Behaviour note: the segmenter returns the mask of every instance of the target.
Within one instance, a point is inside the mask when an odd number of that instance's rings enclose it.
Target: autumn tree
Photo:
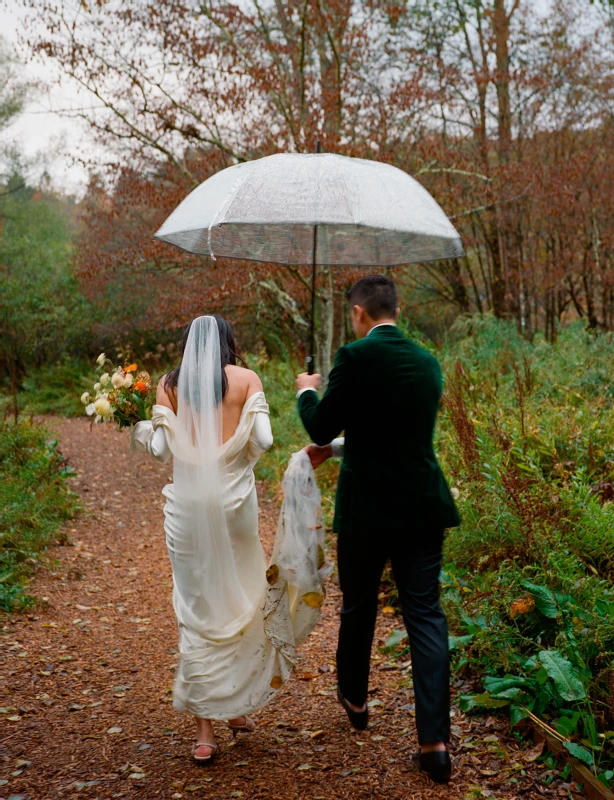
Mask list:
[[[59,4],[34,2],[31,7],[47,22],[47,32],[29,44],[41,56],[54,59],[63,71],[94,97],[97,105],[75,113],[86,118],[101,141],[115,153],[118,164],[129,163],[148,175],[166,161],[174,168],[173,182],[185,192],[208,175],[206,164],[217,169],[235,162],[285,150],[296,152],[313,151],[318,137],[327,151],[372,157],[380,151],[389,131],[410,130],[412,115],[417,119],[422,99],[418,80],[396,79],[387,46],[385,12],[367,5],[358,8],[346,1],[298,0],[244,4],[174,0],[153,3],[130,0],[119,7],[109,3],[82,4],[76,13]],[[335,324],[336,293],[348,281],[345,273],[320,270],[318,351],[325,373],[330,362]],[[286,311],[294,303],[304,304],[309,284],[307,274],[288,264],[282,285],[279,270],[260,269],[262,281]],[[169,260],[160,247],[153,259]],[[407,105],[415,106],[408,119]]]
[[[553,336],[560,321],[572,313],[585,316],[590,325],[612,325],[610,198],[606,188],[612,170],[611,113],[612,38],[608,14],[587,1],[556,0],[544,16],[528,0],[409,0],[402,4],[381,0],[351,4],[342,0],[256,0],[245,3],[179,0],[82,3],[76,11],[46,0],[25,0],[47,26],[29,45],[42,58],[51,59],[95,100],[79,111],[112,157],[111,169],[96,180],[86,204],[88,234],[80,253],[86,283],[101,297],[115,286],[141,293],[141,307],[183,321],[207,300],[248,319],[273,308],[294,339],[305,341],[309,288],[308,274],[293,265],[261,266],[222,262],[206,272],[195,260],[150,241],[154,229],[192,187],[223,166],[280,151],[310,152],[319,137],[325,150],[386,161],[408,171],[424,183],[452,217],[466,242],[467,258],[400,271],[400,277],[463,312],[475,309],[515,318],[527,335],[541,329]],[[344,334],[342,290],[355,275],[350,270],[320,270],[318,347],[321,367],[327,371],[335,338]]]

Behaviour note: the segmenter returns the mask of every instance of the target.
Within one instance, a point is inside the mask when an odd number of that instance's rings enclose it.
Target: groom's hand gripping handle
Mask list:
[[[301,373],[295,380],[296,390],[300,391],[304,389],[313,389],[317,391],[320,387],[321,383],[321,376],[318,374]]]

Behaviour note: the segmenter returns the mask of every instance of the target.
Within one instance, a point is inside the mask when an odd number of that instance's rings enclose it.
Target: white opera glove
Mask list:
[[[162,463],[166,463],[170,460],[172,453],[168,444],[165,427],[161,426],[154,428],[151,421],[140,421],[134,427],[131,435],[130,450],[134,453],[140,453],[147,452]]]
[[[256,412],[250,438],[249,450],[252,457],[258,458],[272,446],[273,442],[273,437],[269,414],[264,412]]]

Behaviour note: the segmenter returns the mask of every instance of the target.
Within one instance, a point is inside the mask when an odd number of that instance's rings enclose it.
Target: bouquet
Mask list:
[[[115,367],[103,352],[97,359],[96,371],[100,377],[93,387],[93,393],[85,392],[81,397],[81,401],[85,406],[86,413],[94,418],[95,423],[116,421],[119,428],[130,427],[142,420],[148,419],[148,412],[153,403],[151,395],[152,385],[150,373],[138,370],[137,364],[130,364],[123,367]]]

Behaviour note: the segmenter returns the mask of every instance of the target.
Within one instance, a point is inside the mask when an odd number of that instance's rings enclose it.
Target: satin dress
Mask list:
[[[192,522],[170,483],[163,488],[166,542],[173,571],[173,603],[178,622],[180,658],[173,690],[174,709],[191,713],[200,718],[225,720],[248,714],[264,706],[286,682],[296,662],[295,648],[315,626],[324,595],[323,580],[331,570],[323,555],[323,532],[320,516],[320,499],[310,466],[304,453],[293,456],[295,478],[284,478],[284,488],[294,496],[282,507],[272,562],[268,567],[258,533],[258,505],[253,468],[260,457],[273,443],[268,406],[263,392],[257,392],[247,399],[234,435],[220,447],[219,456],[223,466],[223,499],[238,579],[250,605],[249,613],[238,630],[212,630],[207,618],[214,616],[202,599],[198,583],[190,567],[189,530]],[[173,411],[165,406],[154,405],[151,420],[138,423],[133,430],[131,444],[132,452],[147,452],[164,464],[172,458],[177,419]],[[286,535],[289,520],[294,536]]]

